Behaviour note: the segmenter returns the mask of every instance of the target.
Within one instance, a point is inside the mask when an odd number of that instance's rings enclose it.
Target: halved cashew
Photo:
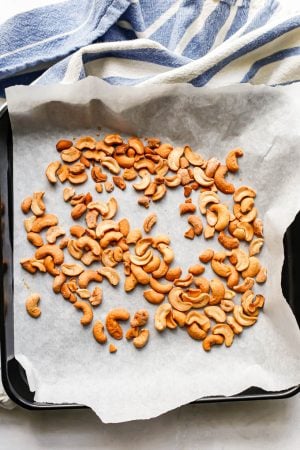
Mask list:
[[[177,172],[179,170],[180,166],[180,159],[184,152],[184,148],[182,147],[176,147],[169,153],[168,158],[168,165],[171,171]]]
[[[130,327],[127,331],[125,336],[127,340],[131,340],[139,335],[139,331],[138,327],[132,328],[134,327]]]
[[[168,315],[172,310],[171,304],[165,303],[158,307],[155,313],[154,321],[155,323],[155,327],[158,331],[162,331],[166,329],[167,325],[167,323],[166,319]]]
[[[245,197],[241,202],[241,212],[244,214],[250,212],[254,206],[255,203],[253,198],[249,197]]]
[[[217,222],[215,225],[215,230],[217,231],[221,231],[225,229],[228,225],[230,218],[230,213],[226,205],[222,204],[213,204],[210,208],[211,211],[216,212],[218,217]]]
[[[194,323],[197,323],[201,329],[205,331],[207,333],[210,328],[210,322],[207,316],[197,311],[190,311],[186,316],[186,325],[190,325]]]
[[[244,326],[252,326],[257,321],[257,317],[255,316],[249,316],[244,313],[241,305],[235,305],[233,312],[234,319],[238,322],[239,325]]]
[[[226,320],[226,315],[224,311],[218,306],[208,306],[204,308],[204,310],[205,314],[210,318],[211,318],[217,322],[220,323],[224,323]]]
[[[79,149],[80,150],[85,149],[87,148],[92,150],[96,148],[96,141],[93,137],[89,136],[83,136],[79,138],[78,138],[76,142],[75,143],[75,147]]]
[[[235,320],[233,316],[228,316],[227,318],[227,322],[228,324],[232,329],[235,334],[241,334],[243,330],[243,327]]]
[[[111,231],[119,231],[119,224],[113,220],[104,220],[98,224],[96,230],[96,236],[101,239],[105,234],[106,232]]]
[[[52,257],[51,256],[47,256],[44,260],[44,266],[46,270],[50,275],[55,276],[59,275],[60,272],[58,268],[56,268]]]
[[[206,215],[206,219],[209,226],[214,227],[215,227],[216,224],[218,220],[218,215],[211,211],[212,210],[207,209]]]
[[[82,250],[79,248],[76,240],[70,239],[68,242],[67,247],[69,254],[75,259],[79,260],[82,258],[83,254]],[[86,264],[86,262],[83,263]]]
[[[251,211],[246,214],[241,214],[239,218],[239,220],[243,223],[249,223],[254,221],[257,215],[257,210],[255,207],[251,209]]]
[[[63,264],[61,269],[64,274],[68,276],[76,276],[81,274],[84,270],[84,268],[80,265],[75,263],[73,264],[65,264],[67,263]]]
[[[225,312],[229,312],[233,311],[234,307],[234,302],[232,300],[226,299],[222,299],[220,303],[220,308]]]
[[[141,309],[136,312],[130,322],[131,327],[139,327],[144,326],[147,322],[149,318],[149,314],[147,310],[143,309]]]
[[[214,255],[214,251],[211,249],[206,249],[206,250],[202,252],[199,256],[199,260],[203,263],[207,263],[211,261]]]
[[[44,259],[31,259],[30,262],[32,267],[36,268],[41,272],[45,273],[46,271],[46,269],[44,263]]]
[[[181,267],[173,267],[175,268],[170,268],[167,272],[165,276],[166,280],[170,281],[174,281],[176,279],[180,278],[182,271]],[[145,267],[144,268],[145,270]]]
[[[148,249],[152,244],[152,240],[153,241],[151,237],[146,237],[148,238],[143,238],[137,241],[135,248],[135,252],[137,256],[141,256],[145,254]]]
[[[56,245],[52,244],[45,244],[37,249],[35,253],[35,258],[39,260],[39,259],[43,259],[47,256],[49,255],[53,258],[54,262],[56,265],[60,265],[63,263],[64,259],[64,254],[62,250]]]
[[[60,161],[54,161],[56,162],[52,162],[48,165],[45,173],[47,178],[50,183],[56,183],[57,181],[56,173],[58,169],[59,169],[61,165]]]
[[[255,281],[254,278],[248,277],[246,277],[243,282],[242,284],[233,286],[234,291],[236,292],[243,293],[247,291],[253,287]]]
[[[68,176],[68,180],[73,184],[82,184],[86,182],[88,178],[88,177],[86,173],[87,172],[83,172],[78,174],[69,173]]]
[[[130,315],[128,311],[126,309],[122,308],[117,308],[112,310],[111,310],[108,314],[106,318],[106,328],[108,332],[114,339],[121,340],[123,336],[123,331],[118,321],[126,321],[129,319]]]
[[[46,192],[43,191],[39,192],[34,192],[32,197],[31,208],[32,213],[36,216],[41,216],[43,215],[46,208],[44,203],[43,201],[43,197],[45,193]]]
[[[258,314],[258,310],[257,312],[258,307],[254,304],[254,301],[255,295],[252,290],[248,290],[242,295],[241,299],[241,303],[244,313],[251,316],[257,316]]]
[[[186,317],[185,313],[179,311],[175,309],[172,309],[172,316],[175,323],[180,327],[184,327],[186,319]]]
[[[162,254],[163,258],[163,260],[167,263],[165,264],[169,264],[173,261],[174,257],[174,252],[172,248],[166,244],[162,243],[159,243],[157,246],[157,250]]]
[[[21,204],[21,209],[24,214],[27,214],[30,210],[31,208],[32,198],[33,197],[29,196],[25,198],[24,199]]]
[[[174,312],[173,308],[167,316],[166,319],[167,328],[172,329],[178,328],[177,327],[177,322],[174,320],[173,315],[173,310]]]
[[[210,284],[208,280],[204,277],[197,277],[199,278],[195,278],[194,281],[195,285],[200,289],[202,293],[208,293],[210,289]]]
[[[146,250],[141,256],[135,255],[130,254],[130,261],[134,264],[138,266],[142,266],[147,264],[152,260],[153,256],[153,251],[150,249]]]
[[[125,292],[131,292],[136,286],[138,282],[137,278],[135,277],[133,273],[129,273],[129,275],[125,277],[124,288]]]
[[[156,174],[160,177],[164,177],[167,173],[169,169],[168,164],[166,160],[160,159],[156,166],[155,170]]]
[[[169,267],[163,259],[162,259],[159,266],[156,270],[152,272],[152,275],[153,277],[158,279],[164,277],[168,271],[169,269]]]
[[[57,294],[61,291],[62,284],[63,285],[66,281],[67,278],[62,272],[54,278],[52,287],[54,292]]]
[[[99,201],[90,202],[87,206],[88,209],[90,210],[94,210],[98,211],[101,215],[104,215],[108,213],[108,207],[106,203],[104,201],[98,200]]]
[[[208,304],[210,300],[210,295],[209,297],[208,293],[201,292],[201,289],[189,289],[182,293],[181,297],[184,303],[192,304],[193,309],[194,308],[202,308]]]
[[[84,326],[88,325],[92,322],[93,318],[93,311],[91,306],[89,303],[82,301],[77,301],[73,304],[75,308],[82,311],[83,315],[80,321],[80,323]]]
[[[236,270],[240,272],[242,272],[246,270],[248,268],[250,261],[249,257],[243,250],[239,249],[233,249],[232,252],[233,257],[236,257],[237,261],[235,265]]]
[[[228,171],[228,167],[224,165],[220,165],[217,169],[214,176],[214,181],[218,189],[225,194],[232,194],[236,191],[234,185],[225,180],[225,177]]]
[[[46,238],[49,244],[54,244],[59,236],[65,235],[65,232],[62,227],[58,226],[52,226],[54,227],[49,227],[46,233]]]
[[[163,198],[166,193],[166,186],[163,184],[159,184],[161,185],[158,185],[155,193],[152,197],[152,201],[158,201],[162,198]]]
[[[146,169],[152,174],[156,173],[155,172],[155,162],[145,158],[142,158],[135,162],[134,167],[137,170]]]
[[[130,226],[129,222],[125,217],[118,222],[119,230],[115,230],[118,231],[119,231],[124,235],[122,236],[127,237],[130,231]]]
[[[197,322],[194,322],[190,324],[192,325],[187,325],[187,331],[190,337],[191,337],[196,340],[203,340],[207,335],[207,333],[199,326]]]
[[[91,296],[91,294],[89,290],[87,289],[77,289],[76,292],[77,296],[78,294],[81,299],[89,299]]]
[[[136,228],[130,231],[129,232],[126,238],[126,243],[129,244],[136,244],[138,240],[139,240],[142,238],[142,234],[140,229],[138,228]]]
[[[267,270],[266,268],[262,266],[259,271],[255,279],[257,283],[264,283],[267,279]]]
[[[27,234],[27,238],[29,242],[33,245],[37,247],[41,247],[44,243],[43,244],[43,240],[39,233],[30,232]]]
[[[89,229],[95,229],[97,226],[97,219],[99,215],[99,211],[92,209],[93,210],[88,210],[85,216],[85,220]]]
[[[157,220],[157,214],[155,213],[150,213],[145,219],[143,223],[144,232],[149,233],[155,224],[156,224]]]
[[[119,281],[120,281],[120,277],[118,273],[114,268],[108,267],[101,267],[98,271],[100,274],[101,275],[107,278],[111,285],[114,286],[118,285]]]
[[[228,154],[226,158],[226,165],[229,171],[232,172],[236,172],[240,169],[239,168],[237,160],[238,157],[242,157],[244,153],[243,153],[242,149],[238,148],[237,149],[231,150]]]
[[[205,192],[201,192],[199,196],[199,207],[200,211],[204,216],[206,213],[207,206],[209,203],[213,203],[216,204],[220,202],[220,200],[218,196],[215,192],[211,191],[203,191]]]
[[[107,339],[107,338],[104,332],[104,327],[103,323],[99,320],[97,320],[94,325],[93,328],[93,335],[96,341],[102,344],[106,343]]]
[[[165,178],[165,182],[166,186],[171,187],[176,187],[180,185],[181,183],[181,176],[177,174],[176,174],[172,176],[166,176]]]
[[[145,285],[149,283],[150,279],[150,275],[144,271],[142,267],[134,264],[131,264],[130,267],[133,274],[137,280],[139,284]]]
[[[153,237],[153,245],[152,243],[153,248],[157,248],[160,243],[165,243],[163,244],[169,245],[170,243],[170,238],[166,235],[161,234]]]
[[[149,185],[151,181],[151,176],[147,169],[141,169],[138,174],[142,180],[141,182],[133,184],[134,189],[138,191],[141,191],[146,189]]]
[[[254,198],[256,197],[256,193],[255,190],[248,186],[243,185],[236,189],[236,190],[233,196],[233,200],[238,203],[239,203],[246,197]]]
[[[178,287],[186,287],[190,286],[193,282],[194,280],[194,276],[190,273],[189,273],[184,277],[182,277],[178,279],[174,280],[174,285]]]
[[[190,302],[182,300],[181,296],[183,292],[181,287],[175,287],[169,292],[168,296],[168,300],[172,307],[182,312],[189,311],[192,307],[193,306]]]
[[[184,149],[184,155],[188,162],[194,166],[202,166],[204,162],[204,161],[203,157],[199,154],[195,153],[189,146],[185,146]]]
[[[74,162],[80,158],[81,154],[81,152],[77,149],[75,147],[71,147],[67,149],[65,149],[63,150],[60,155],[62,160],[65,162],[71,163]],[[62,168],[63,168],[66,173],[63,175],[66,176],[68,175],[68,166],[64,165],[62,165],[57,172],[58,177],[60,178],[59,173]]]
[[[100,246],[99,245],[97,241],[88,236],[83,236],[79,238],[77,242],[77,246],[81,249],[88,249],[92,251],[92,252],[95,256],[99,256],[101,252]]]
[[[90,302],[92,306],[97,306],[101,304],[102,302],[102,290],[99,286],[95,287],[90,297],[89,298],[89,302]]]
[[[264,243],[264,239],[263,238],[259,238],[252,241],[249,246],[249,256],[253,256],[260,253],[260,251]]]
[[[149,282],[152,289],[161,294],[166,294],[170,292],[172,288],[172,284],[171,283],[163,284],[158,282],[155,278],[151,277],[150,278]]]
[[[222,299],[224,298],[225,292],[225,287],[222,282],[219,278],[215,278],[211,280],[210,285],[211,293],[211,297],[209,303],[210,305],[214,305],[219,304]]]
[[[108,209],[108,212],[103,214],[102,215],[104,219],[112,219],[116,214],[118,209],[118,205],[117,200],[113,197],[111,197],[106,204]]]
[[[252,240],[254,233],[253,227],[250,223],[246,222],[238,222],[237,221],[235,230],[233,230],[232,234],[237,238],[241,240],[245,240],[248,242],[250,242]]]
[[[207,176],[203,170],[199,167],[195,167],[194,170],[194,178],[197,183],[201,186],[206,187],[212,186],[214,183],[214,179]]]
[[[133,148],[138,155],[143,155],[144,153],[144,146],[141,140],[137,137],[132,137],[128,139],[128,143],[129,147]]]
[[[149,330],[147,329],[141,329],[139,332],[138,336],[133,339],[133,345],[137,348],[139,349],[144,347],[147,343],[149,339]]]
[[[112,173],[116,175],[118,175],[120,172],[120,167],[117,161],[113,158],[109,156],[107,156],[103,158],[101,162],[102,166],[106,168]]]
[[[258,237],[263,237],[263,223],[261,219],[257,218],[256,218],[253,223],[253,228],[254,234]]]
[[[220,163],[220,162],[217,158],[213,157],[207,161],[207,165],[205,169],[205,174],[209,177],[213,178],[218,167],[219,167]]]
[[[203,349],[206,351],[210,351],[212,346],[215,345],[222,345],[224,341],[224,337],[221,335],[217,335],[211,334],[204,339],[202,343]]]
[[[203,228],[201,218],[195,215],[190,215],[188,218],[188,222],[192,227],[194,231],[195,235],[200,236],[202,232]]]
[[[31,317],[36,318],[37,318],[41,315],[41,311],[38,305],[40,301],[40,295],[37,293],[33,293],[35,294],[31,294],[26,300],[26,310]]]
[[[58,219],[56,215],[52,214],[44,214],[42,217],[38,217],[33,221],[30,231],[39,233],[40,232],[45,228],[53,226],[58,224]],[[32,218],[29,218],[24,220],[31,220],[32,222]],[[25,226],[26,230],[28,229]]]
[[[179,211],[180,215],[186,214],[189,213],[194,213],[196,211],[196,207],[193,203],[189,202],[189,203],[186,202],[179,205]]]
[[[238,239],[225,234],[222,230],[219,234],[218,239],[221,245],[227,249],[231,250],[239,247],[239,241]]]
[[[106,248],[113,242],[118,242],[123,237],[122,233],[115,231],[109,231],[105,233],[105,234],[100,240],[100,244],[101,248],[105,249]]]
[[[249,263],[248,268],[243,271],[242,272],[242,277],[245,278],[249,277],[254,278],[258,273],[260,269],[261,265],[259,260],[254,256],[250,256],[249,259]]]
[[[235,269],[236,268],[231,266],[230,268],[231,272],[227,279],[227,286],[230,288],[234,288],[234,286],[238,285],[239,281],[239,272]]]
[[[157,255],[153,255],[153,257],[151,261],[147,264],[143,266],[143,268],[147,273],[151,273],[157,270],[159,266],[161,261],[159,257]],[[168,279],[167,276],[166,279]],[[170,281],[172,280],[167,280]]]
[[[200,275],[205,271],[205,267],[203,265],[199,264],[194,264],[196,265],[191,266],[188,268],[188,272],[196,276]]]
[[[98,282],[102,282],[102,277],[97,271],[93,270],[85,270],[79,275],[78,279],[78,283],[79,287],[83,289],[87,288],[88,284],[93,281]]]
[[[231,273],[231,267],[213,258],[211,261],[211,266],[214,272],[218,275],[225,278],[229,277]]]
[[[236,294],[235,292],[229,289],[225,289],[224,299],[226,300],[230,300],[234,298]]]
[[[225,346],[229,348],[232,344],[234,337],[234,333],[230,326],[227,324],[216,324],[212,329],[212,333],[215,335],[220,335],[224,337]]]

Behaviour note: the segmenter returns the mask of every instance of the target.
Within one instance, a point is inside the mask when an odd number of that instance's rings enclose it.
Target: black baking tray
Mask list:
[[[29,390],[26,374],[24,369],[15,358],[14,353],[13,269],[13,150],[11,126],[6,104],[0,111],[0,165],[1,181],[0,185],[1,213],[0,221],[1,231],[0,251],[1,261],[0,284],[0,326],[2,383],[9,397],[16,403],[24,408],[36,410],[85,408],[85,406],[77,404],[57,404],[43,403],[34,401],[34,393]],[[295,220],[286,233],[284,239],[284,247],[285,259],[282,274],[282,286],[284,294],[294,313],[300,325],[300,283],[298,257],[300,253],[300,213]],[[286,398],[294,395],[300,391],[300,385],[285,390],[274,392],[265,391],[257,387],[253,387],[241,393],[230,397],[218,396],[202,398],[193,403],[220,402]]]

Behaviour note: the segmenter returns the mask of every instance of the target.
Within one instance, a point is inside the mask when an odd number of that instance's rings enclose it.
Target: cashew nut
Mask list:
[[[204,310],[205,314],[210,318],[211,318],[217,322],[220,323],[224,323],[226,320],[226,315],[224,311],[218,306],[208,306],[204,308]]]
[[[52,226],[54,227],[49,227],[46,233],[46,238],[49,244],[54,244],[59,236],[65,235],[65,232],[62,227],[58,226]]]
[[[209,303],[211,305],[215,305],[219,304],[222,299],[224,298],[225,292],[225,288],[222,282],[219,278],[215,278],[210,282],[211,296]]]
[[[138,335],[138,336],[133,339],[133,344],[136,348],[140,349],[144,347],[147,343],[149,339],[149,330],[147,329],[141,329]]]
[[[57,295],[61,290],[62,285],[66,282],[66,280],[67,278],[61,271],[60,274],[56,276],[55,277],[53,281],[53,286],[52,284],[53,290]]]
[[[142,266],[148,264],[151,260],[153,256],[153,251],[150,249],[148,249],[142,256],[132,255],[131,253],[130,257],[130,261],[135,265],[138,266]]]
[[[203,263],[207,263],[211,261],[214,255],[214,251],[211,249],[206,249],[206,250],[202,252],[199,256],[199,260]]]
[[[234,249],[233,251],[232,249],[232,254],[237,260],[235,267],[237,271],[241,272],[245,271],[248,267],[250,262],[249,259],[248,255],[242,250],[240,249]],[[248,275],[246,276],[250,276],[252,275]]]
[[[168,296],[168,300],[172,307],[182,312],[188,311],[193,307],[192,303],[183,300],[181,297],[183,290],[179,287],[175,287],[169,292]]]
[[[225,234],[222,230],[219,234],[218,239],[221,245],[227,249],[231,250],[239,247],[239,241],[238,239]]]
[[[158,307],[155,313],[155,317],[154,319],[155,323],[155,327],[158,331],[162,331],[166,329],[167,326],[166,319],[168,315],[172,310],[171,305],[167,303],[164,303]]]
[[[108,212],[103,214],[103,218],[106,219],[112,219],[116,214],[118,209],[118,205],[117,200],[113,197],[111,197],[106,204],[108,211]]]
[[[49,255],[53,258],[54,262],[57,266],[62,264],[64,260],[64,256],[63,252],[57,245],[51,244],[45,244],[37,249],[35,253],[35,258],[39,260],[39,259],[43,259],[47,256]]]
[[[252,326],[257,321],[257,317],[255,316],[249,316],[245,314],[244,315],[243,309],[241,305],[235,305],[234,307],[233,314],[234,318],[239,325],[244,326]]]
[[[226,205],[222,204],[215,204],[210,207],[210,211],[216,212],[218,217],[217,222],[215,226],[216,231],[220,231],[224,230],[227,226],[229,222],[230,218],[230,213]]]
[[[134,264],[131,264],[130,266],[133,274],[137,280],[139,284],[145,285],[149,283],[150,279],[150,275],[144,271],[142,267]]]
[[[107,168],[109,171],[115,175],[118,175],[120,172],[120,167],[116,159],[113,158],[109,156],[107,156],[103,158],[101,162],[103,167]]]
[[[249,255],[250,257],[260,253],[260,251],[264,243],[264,239],[260,238],[259,238],[252,241],[249,246]]]
[[[158,201],[162,198],[163,198],[166,193],[166,186],[163,184],[159,184],[157,188],[155,193],[152,197],[152,201]]]
[[[68,276],[76,276],[81,274],[84,270],[84,268],[80,265],[75,263],[73,264],[65,264],[67,263],[63,264],[61,269],[64,274]]]
[[[99,320],[97,320],[94,325],[93,328],[93,335],[96,341],[102,344],[106,343],[107,339],[107,338],[104,332],[104,327],[103,323]]]
[[[148,321],[149,315],[148,311],[144,309],[140,309],[142,310],[138,310],[134,315],[133,319],[131,319],[130,323],[131,327],[135,328],[136,327],[140,327],[146,325],[147,321]]]
[[[113,242],[118,242],[123,237],[122,233],[115,231],[109,231],[105,233],[105,234],[100,240],[100,244],[101,248],[105,249],[106,248]]]
[[[37,232],[37,233],[41,232],[44,228],[50,227],[58,224],[58,219],[56,215],[52,214],[45,214],[41,217],[35,218],[35,219],[32,224],[31,229],[27,230],[26,225],[25,227],[27,231]],[[28,218],[30,219],[24,219],[27,221],[32,220],[32,218]]]
[[[211,334],[204,339],[202,343],[203,349],[206,351],[210,351],[212,346],[215,345],[222,345],[224,341],[224,337],[220,335],[217,335]]]
[[[150,213],[145,219],[143,225],[144,231],[148,234],[156,223],[157,221],[157,214],[155,213]]]
[[[204,277],[197,277],[199,278],[195,278],[194,281],[195,285],[200,289],[202,293],[208,293],[210,289],[210,284],[208,280]]]
[[[93,137],[89,136],[81,136],[75,143],[75,147],[79,149],[80,150],[86,149],[87,148],[92,150],[96,148],[96,141]]]
[[[239,203],[246,197],[256,198],[256,194],[255,190],[247,186],[245,186],[243,185],[236,189],[236,190],[233,196],[233,200],[238,203]]]
[[[57,182],[56,173],[60,167],[61,165],[60,161],[54,161],[56,162],[51,162],[48,166],[45,173],[47,178],[49,182],[54,184],[55,183]]]
[[[168,270],[165,276],[166,280],[170,281],[174,281],[176,279],[180,278],[180,277],[182,273],[182,269],[179,267],[175,267]],[[144,268],[145,270],[145,267]]]
[[[126,321],[129,319],[130,315],[128,311],[126,309],[122,308],[117,308],[112,310],[111,310],[108,314],[106,318],[106,328],[108,332],[114,339],[121,340],[123,336],[123,331],[118,321]]]
[[[199,154],[195,153],[189,146],[185,146],[184,149],[184,155],[188,162],[194,166],[202,166],[204,162],[204,161],[203,157]]]
[[[152,241],[153,241],[151,237],[145,237],[147,238],[143,238],[137,241],[135,248],[135,252],[137,256],[143,256],[151,245],[152,245]]]
[[[186,316],[186,325],[192,325],[193,323],[197,323],[202,330],[206,332],[210,329],[210,322],[207,316],[197,311],[190,311]]]
[[[194,170],[194,178],[197,183],[201,186],[206,187],[212,186],[214,183],[214,179],[207,176],[203,170],[199,167],[195,167]]]
[[[131,273],[129,275],[125,277],[125,279],[124,288],[125,292],[129,292],[133,290],[136,286],[138,282],[138,281],[134,275],[135,274]]]
[[[181,176],[177,174],[176,174],[172,176],[166,176],[165,178],[165,182],[166,186],[167,186],[171,188],[179,186],[181,183]]]
[[[229,312],[233,311],[234,307],[234,302],[231,300],[227,299],[223,299],[222,301],[221,299],[220,305],[221,309],[225,312]]]
[[[263,224],[261,219],[257,218],[256,218],[253,223],[253,228],[254,234],[258,237],[263,237]]]
[[[249,264],[247,268],[243,271],[242,272],[242,277],[245,278],[249,277],[253,278],[257,275],[259,271],[261,266],[259,260],[254,256],[250,256],[249,259]]]
[[[184,148],[180,147],[176,147],[169,153],[168,158],[168,165],[171,171],[177,172],[179,170],[180,166],[180,159],[184,152]]]
[[[200,236],[202,232],[203,228],[201,218],[195,215],[190,215],[188,218],[188,222],[191,226],[196,236]]]
[[[199,207],[200,211],[204,216],[206,213],[207,205],[210,203],[214,203],[216,204],[220,202],[220,200],[218,196],[215,192],[211,191],[203,191],[205,192],[201,192],[199,198]]]
[[[39,307],[38,306],[40,300],[40,296],[38,293],[34,293],[29,296],[26,301],[26,310],[31,317],[36,318],[37,318],[41,315],[41,311]]]
[[[151,176],[147,169],[141,169],[138,174],[142,180],[141,182],[133,184],[134,189],[138,191],[141,191],[146,189],[149,185],[151,181]]]
[[[232,172],[237,172],[239,169],[238,162],[237,164],[237,159],[238,157],[242,157],[244,153],[243,153],[242,149],[238,148],[237,149],[231,150],[228,154],[226,158],[226,165],[229,171]]]
[[[220,161],[217,158],[213,157],[207,161],[207,165],[205,169],[205,174],[209,177],[213,178],[217,169],[220,165]]]
[[[255,203],[253,198],[249,197],[245,197],[241,202],[241,212],[244,214],[250,212],[254,206]]]
[[[181,297],[184,303],[192,304],[193,309],[194,308],[202,308],[208,304],[210,300],[210,296],[206,293],[202,292],[201,289],[189,289],[182,293]]]
[[[21,209],[24,214],[27,214],[30,210],[31,208],[32,198],[33,197],[29,196],[27,197],[22,201],[21,205]]]
[[[112,353],[116,353],[118,349],[117,348],[114,344],[110,343],[112,344],[109,344],[109,352]]]
[[[243,282],[242,284],[233,286],[234,291],[236,292],[243,293],[247,291],[253,287],[255,281],[254,278],[248,277],[246,277]]]
[[[107,278],[107,279],[113,287],[114,286],[118,285],[120,278],[118,273],[114,268],[108,267],[100,267],[102,268],[98,269],[99,274]]]
[[[267,270],[266,268],[262,266],[259,271],[255,279],[257,283],[264,283],[267,279]]]
[[[171,283],[163,284],[158,282],[155,278],[151,277],[150,276],[149,282],[152,289],[157,292],[161,294],[165,294],[169,293],[172,288],[172,284]]]
[[[200,275],[205,271],[205,267],[203,265],[199,264],[195,264],[195,265],[189,267],[188,272],[195,276]]]
[[[73,304],[75,308],[82,311],[83,315],[80,321],[80,323],[84,326],[88,325],[92,322],[93,318],[93,311],[91,306],[89,303],[82,301],[77,301]]]
[[[78,294],[81,299],[89,299],[91,296],[91,294],[89,290],[87,289],[77,289],[76,292],[77,296]]]
[[[148,273],[151,273],[155,271],[159,268],[161,260],[160,259],[157,255],[153,255],[153,257],[151,261],[147,264],[143,266],[144,271]],[[168,279],[167,276],[166,279]],[[169,279],[168,281],[170,281]]]
[[[235,320],[233,316],[228,316],[227,318],[227,322],[228,324],[232,329],[235,334],[241,334],[243,330],[243,327]]]
[[[190,273],[189,272],[186,276],[178,279],[174,280],[174,285],[178,287],[187,287],[191,285],[193,283],[194,279],[193,275]]]
[[[33,245],[37,247],[41,247],[44,243],[43,242],[42,236],[41,238],[40,234],[32,232],[30,232],[27,234],[27,238],[29,242]]]
[[[54,276],[58,276],[60,272],[58,268],[56,268],[52,257],[51,256],[47,256],[44,260],[44,266],[46,270],[50,275]]]
[[[203,340],[207,335],[207,333],[199,326],[197,322],[193,322],[191,325],[187,325],[187,331],[190,337],[191,337],[196,340]]]
[[[98,282],[102,282],[102,277],[97,271],[91,270],[85,270],[81,272],[78,278],[78,283],[79,287],[83,289],[87,288],[88,284],[93,281]]]
[[[234,288],[234,286],[238,285],[239,281],[239,273],[234,267],[230,267],[231,272],[227,279],[227,286],[230,288]]]
[[[217,223],[218,217],[215,213],[208,209],[207,210],[206,215],[206,219],[209,226],[214,227],[215,227],[216,223]]]
[[[216,324],[212,329],[212,333],[215,335],[219,335],[223,336],[225,344],[226,347],[230,347],[232,344],[234,337],[234,333],[230,326],[227,324]]]
[[[214,176],[214,181],[218,189],[225,194],[232,194],[236,191],[234,185],[225,180],[225,177],[228,171],[228,167],[224,165],[220,165],[217,169]]]

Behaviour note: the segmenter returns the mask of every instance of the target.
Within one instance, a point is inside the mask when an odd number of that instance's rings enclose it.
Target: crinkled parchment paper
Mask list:
[[[52,85],[45,87],[14,87],[6,90],[14,137],[14,203],[15,351],[18,359],[24,366],[36,400],[48,402],[74,402],[90,406],[105,423],[150,418],[204,396],[236,394],[252,385],[273,391],[285,389],[300,383],[300,366],[299,355],[300,333],[295,319],[281,291],[281,273],[283,261],[283,235],[300,208],[300,85],[272,88],[241,85],[211,90],[194,88],[186,85],[156,86],[144,88],[112,87],[92,77],[71,85]],[[152,325],[155,307],[144,302],[141,287],[126,295],[121,284],[116,290],[103,281],[104,303],[95,310],[95,319],[104,319],[108,309],[125,306],[131,313],[144,306],[151,314],[149,343],[141,352],[125,341],[117,342],[118,353],[110,356],[107,346],[98,345],[91,335],[91,326],[84,328],[79,323],[81,315],[71,304],[52,292],[50,276],[39,274],[32,276],[20,268],[19,259],[33,255],[34,249],[26,240],[20,203],[23,198],[37,190],[45,190],[47,212],[56,213],[66,230],[71,225],[69,205],[62,201],[63,185],[50,186],[44,174],[47,164],[59,158],[54,145],[60,137],[73,138],[90,133],[96,136],[97,126],[102,126],[102,131],[111,129],[126,135],[159,136],[175,145],[189,144],[207,158],[215,156],[223,159],[230,148],[241,146],[246,154],[240,161],[241,170],[237,176],[229,177],[236,185],[249,184],[258,191],[256,202],[265,225],[265,244],[260,258],[268,269],[269,278],[265,287],[255,289],[266,296],[266,305],[256,325],[244,330],[229,350],[223,346],[205,354],[200,343],[192,339],[180,329],[159,334]],[[200,251],[208,247],[220,248],[218,243],[199,237],[190,242],[182,236],[188,225],[185,217],[179,217],[178,206],[183,199],[182,190],[169,190],[164,199],[146,210],[137,205],[137,194],[129,183],[125,192],[115,189],[113,195],[118,199],[120,207],[117,218],[128,217],[133,227],[140,227],[149,210],[158,212],[158,222],[152,233],[168,233],[176,253],[176,262],[186,269],[197,262]],[[38,320],[31,319],[25,311],[24,302],[29,292],[40,292],[42,315]],[[110,196],[95,193],[93,181],[77,188],[77,192],[91,191],[96,199]],[[205,275],[213,277],[208,268]],[[194,203],[199,193],[194,193]]]

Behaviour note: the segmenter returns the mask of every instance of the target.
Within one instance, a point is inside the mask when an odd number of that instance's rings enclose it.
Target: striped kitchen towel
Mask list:
[[[300,80],[300,2],[293,0],[70,0],[44,7],[20,14],[0,25],[0,96],[4,96],[4,87],[19,84],[62,82],[69,83],[90,75],[95,75],[112,84],[134,85],[138,84],[188,82],[196,86],[218,86],[237,82],[274,85],[294,82]]]

